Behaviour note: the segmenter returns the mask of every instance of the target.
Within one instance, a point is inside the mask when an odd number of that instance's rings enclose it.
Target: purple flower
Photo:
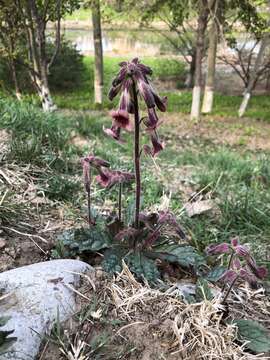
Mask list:
[[[156,113],[155,108],[148,108],[148,117],[144,118],[144,120],[143,121],[148,131],[149,130],[155,130],[160,123]]]
[[[255,276],[260,279],[262,279],[266,277],[268,273],[266,268],[264,267],[259,267],[256,262],[254,258],[250,256],[249,256],[246,261],[247,261],[247,265]]]
[[[239,239],[240,238],[236,237],[231,239],[231,243],[232,247],[235,247],[239,245]]]
[[[126,183],[131,181],[134,180],[134,174],[129,173],[127,172],[123,172],[115,170],[103,169],[99,169],[99,174],[96,178],[97,182],[103,187],[105,188],[109,188],[116,184],[122,183]]]
[[[92,166],[96,168],[105,167],[110,167],[110,163],[100,158],[96,157],[93,155],[89,155],[82,160],[87,162]]]
[[[209,255],[215,255],[228,253],[230,252],[230,248],[229,244],[225,243],[220,243],[222,244],[212,244],[207,247],[206,252]]]
[[[122,128],[128,131],[130,131],[132,130],[132,126],[129,119],[129,115],[127,111],[125,110],[117,109],[119,110],[112,110],[111,113],[110,113],[113,119],[113,126]]]
[[[151,140],[153,148],[152,151],[152,155],[153,157],[157,155],[158,153],[164,149],[164,143],[161,143],[158,136],[156,131],[154,131],[151,135]]]
[[[237,255],[241,257],[245,257],[249,255],[249,251],[247,247],[242,245],[236,245],[238,246],[234,247],[234,250]]]
[[[231,283],[235,281],[238,276],[237,272],[231,269],[230,269],[228,270],[224,273],[224,274],[221,279],[222,280],[227,283]]]
[[[140,94],[144,100],[148,108],[154,108],[155,106],[155,100],[152,89],[151,89],[150,85],[146,81],[144,76],[139,72],[137,72],[135,76],[137,83],[138,89]]]
[[[110,129],[103,126],[103,130],[105,134],[112,138],[120,143],[124,143],[124,141],[121,137],[121,128],[114,125],[112,125],[112,127]]]

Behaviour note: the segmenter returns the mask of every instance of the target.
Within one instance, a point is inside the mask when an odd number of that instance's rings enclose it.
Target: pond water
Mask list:
[[[172,46],[167,41],[164,36],[156,32],[151,31],[129,30],[105,30],[103,33],[103,49],[105,54],[109,55],[152,56],[174,54],[176,53]],[[64,29],[63,33],[66,39],[70,40],[82,54],[93,54],[94,49],[93,40],[93,34],[92,30],[80,30]]]
[[[103,30],[103,50],[105,55],[138,56],[147,56],[180,55],[170,42],[165,38],[170,36],[170,38],[174,37],[174,41],[176,40],[175,35],[165,31],[157,32],[146,30]],[[82,54],[87,55],[92,55],[94,51],[93,36],[92,30],[63,29],[63,33],[66,39],[71,41]],[[244,33],[238,36],[237,43],[238,47],[242,47],[244,45],[246,50],[250,50],[254,46],[254,41],[247,37]],[[228,53],[233,53],[233,50],[227,48],[224,50]],[[257,53],[259,49],[257,45],[253,52]]]

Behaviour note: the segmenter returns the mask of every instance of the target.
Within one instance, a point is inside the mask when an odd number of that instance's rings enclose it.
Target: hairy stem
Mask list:
[[[235,283],[239,277],[238,275],[232,282],[227,291],[221,303],[222,304],[224,304],[226,301]]]
[[[121,223],[122,207],[122,183],[120,183],[119,186],[118,201],[118,218]]]
[[[135,211],[134,224],[135,228],[139,228],[139,216],[140,208],[141,186],[140,163],[140,124],[139,111],[138,100],[135,81],[133,79],[133,85],[132,90],[133,88],[134,110],[135,129],[134,136],[134,156],[135,178],[136,185],[135,194]]]
[[[88,215],[88,222],[90,228],[92,224],[91,211],[91,184],[90,186],[91,182],[91,166],[89,169],[89,187],[87,189],[87,199]]]
[[[227,268],[227,270],[231,270],[230,269],[234,256],[234,252],[232,252],[230,256],[229,261]],[[226,285],[225,283],[222,288],[222,292],[224,292]]]

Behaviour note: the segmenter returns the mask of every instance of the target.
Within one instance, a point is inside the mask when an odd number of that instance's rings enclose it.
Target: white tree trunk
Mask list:
[[[207,62],[207,71],[205,88],[202,109],[202,113],[206,114],[212,112],[214,96],[215,78],[216,57],[217,47],[217,42],[218,38],[217,33],[217,26],[215,22],[215,19],[213,19],[209,31],[209,42]]]
[[[48,86],[44,85],[44,84],[42,81],[38,80],[36,80],[36,84],[38,89],[38,94],[41,101],[43,110],[46,112],[51,112],[56,110],[57,108],[57,107],[53,102]]]
[[[94,82],[95,104],[102,104],[103,81],[103,58],[102,35],[101,21],[100,4],[100,0],[93,0],[92,13],[93,34],[94,42],[94,46],[95,64],[94,75],[95,79]]]
[[[211,113],[213,108],[214,92],[213,87],[206,86],[205,88],[203,100],[202,111],[203,114],[207,114]]]
[[[192,104],[190,117],[192,121],[196,121],[199,120],[200,116],[200,112],[201,94],[201,87],[199,86],[195,86],[193,87],[192,100]]]
[[[239,118],[240,117],[242,117],[246,111],[251,95],[251,93],[250,92],[246,92],[244,95],[242,102],[238,111]]]

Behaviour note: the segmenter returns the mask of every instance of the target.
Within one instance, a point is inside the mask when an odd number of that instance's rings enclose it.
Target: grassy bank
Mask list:
[[[152,209],[158,203],[162,202],[162,196],[170,197],[170,206],[177,215],[179,221],[189,236],[191,242],[201,250],[208,244],[214,241],[227,241],[232,236],[239,235],[244,242],[248,242],[256,251],[261,253],[261,259],[266,259],[266,248],[260,245],[267,244],[270,231],[270,181],[270,156],[268,152],[252,152],[242,147],[237,148],[222,145],[200,137],[194,132],[192,136],[186,137],[179,132],[177,126],[168,120],[161,129],[161,134],[167,145],[155,163],[149,158],[143,158],[143,208]],[[59,114],[44,114],[30,105],[0,101],[0,128],[7,130],[11,137],[9,149],[1,159],[1,168],[12,164],[22,168],[33,167],[35,176],[33,180],[38,192],[43,192],[51,201],[56,202],[68,213],[63,216],[76,215],[73,221],[79,216],[85,216],[86,212],[79,159],[81,155],[91,152],[110,161],[112,168],[131,170],[133,165],[130,159],[132,152],[130,136],[126,136],[126,145],[118,146],[104,136],[101,127],[110,125],[110,119],[102,114],[71,116],[63,116]],[[199,193],[194,201],[210,199],[214,205],[211,211],[190,218],[183,209],[184,204],[195,193]],[[94,184],[93,189],[95,206],[102,208],[114,207],[117,197],[117,193],[102,190]],[[128,204],[133,201],[133,193],[125,192],[125,200]],[[17,207],[9,203],[12,209],[12,219]],[[141,142],[148,141],[144,136]],[[9,191],[10,185],[4,185]],[[8,218],[6,209],[5,218]]]

